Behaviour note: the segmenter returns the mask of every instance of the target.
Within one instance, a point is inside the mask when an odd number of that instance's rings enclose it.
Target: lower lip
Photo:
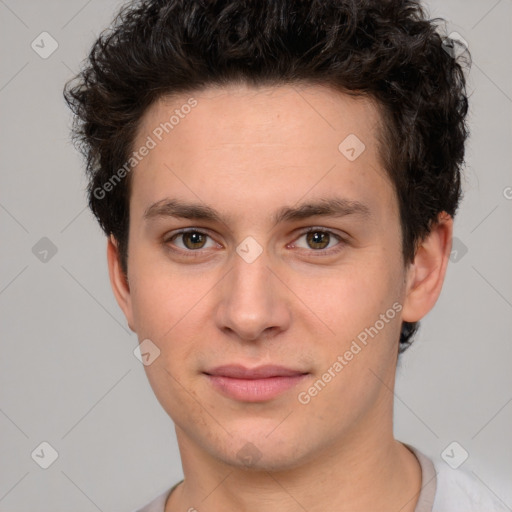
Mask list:
[[[301,374],[294,376],[280,376],[257,379],[243,379],[207,374],[208,379],[214,387],[223,394],[236,400],[248,402],[261,402],[273,399],[282,393],[298,385],[308,374]]]

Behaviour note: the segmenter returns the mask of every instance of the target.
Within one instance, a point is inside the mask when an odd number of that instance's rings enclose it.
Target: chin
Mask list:
[[[245,452],[243,458],[240,453],[246,451],[249,444],[247,444],[235,454],[231,454],[223,461],[227,464],[249,472],[282,472],[292,470],[301,465],[301,461],[302,457],[298,454],[296,450],[287,450],[286,453],[282,452],[276,453],[274,449],[270,452],[265,450],[255,457],[248,457]]]
[[[308,457],[305,444],[294,441],[292,437],[283,432],[280,437],[276,432],[269,434],[270,430],[266,430],[264,434],[259,432],[251,436],[246,432],[241,436],[234,436],[227,441],[227,445],[219,453],[213,454],[229,465],[237,468],[255,472],[270,471],[275,472],[291,470],[303,464]]]

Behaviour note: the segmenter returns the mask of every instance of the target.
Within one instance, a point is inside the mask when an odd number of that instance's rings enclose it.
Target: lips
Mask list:
[[[240,365],[223,365],[204,373],[213,388],[224,396],[241,402],[260,402],[272,400],[300,383],[309,374],[300,370],[296,370],[280,366],[268,365],[250,369]]]
[[[300,375],[307,373],[299,370],[295,370],[280,366],[272,365],[261,366],[256,368],[250,369],[244,367],[240,365],[224,365],[204,373],[210,375],[221,376],[238,379],[261,379],[273,377],[288,377]]]

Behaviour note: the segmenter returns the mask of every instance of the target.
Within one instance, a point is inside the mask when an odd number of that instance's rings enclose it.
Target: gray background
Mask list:
[[[99,31],[108,25],[120,2],[97,0],[50,1],[0,0],[1,67],[0,90],[2,167],[0,193],[1,248],[0,295],[1,318],[0,399],[0,511],[131,511],[183,477],[172,423],[152,393],[141,364],[132,354],[138,339],[130,331],[109,287],[106,260],[106,241],[86,206],[82,160],[69,140],[70,115],[62,99],[62,86],[75,73]],[[424,321],[417,340],[399,364],[396,398],[395,435],[437,460],[451,441],[457,441],[470,455],[461,468],[471,472],[512,508],[512,383],[510,334],[512,330],[512,210],[511,135],[512,85],[510,49],[511,0],[428,1],[430,14],[448,19],[447,32],[456,31],[467,40],[474,60],[469,80],[471,138],[468,145],[464,200],[454,226],[459,252],[450,265],[444,289],[435,308]],[[46,471],[37,465],[30,454],[44,440],[57,450],[59,457]],[[51,56],[44,60],[30,46],[43,30],[49,32],[60,46]],[[45,236],[58,248],[56,254],[48,253],[45,263],[33,247]]]

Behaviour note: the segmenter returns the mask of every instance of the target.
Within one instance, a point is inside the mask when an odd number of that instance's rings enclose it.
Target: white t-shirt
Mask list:
[[[419,461],[422,472],[422,486],[415,512],[510,512],[509,508],[474,476],[460,468],[455,470],[450,467],[441,459],[433,461],[413,446],[402,443],[412,451]]]
[[[440,459],[434,462],[417,449],[408,444],[403,443],[418,459],[422,472],[422,480],[421,489],[415,512],[508,512],[512,511],[478,480],[469,473],[461,469],[453,469]],[[132,512],[165,512],[165,505],[170,494],[182,481],[160,494],[144,507]]]

